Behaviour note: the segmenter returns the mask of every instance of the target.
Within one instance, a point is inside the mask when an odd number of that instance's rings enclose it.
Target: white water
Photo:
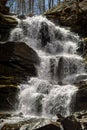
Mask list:
[[[74,96],[77,90],[77,88],[73,85],[72,85],[75,80],[76,76],[81,74],[85,72],[84,71],[83,59],[79,56],[76,53],[77,44],[79,40],[79,37],[75,35],[71,32],[70,31],[55,25],[51,22],[45,18],[41,16],[35,16],[37,17],[28,18],[22,21],[18,20],[19,22],[18,26],[11,32],[10,40],[15,41],[22,41],[26,42],[26,44],[32,47],[38,54],[41,60],[41,64],[37,67],[38,71],[38,77],[34,78],[33,77],[29,80],[27,84],[21,84],[20,88],[19,101],[20,101],[19,108],[22,113],[27,116],[27,115],[32,116],[41,116],[50,117],[59,113],[63,115],[63,116],[67,116],[71,114],[72,111],[71,106],[71,101],[74,100]],[[43,43],[41,38],[42,36],[41,29],[42,27],[44,37],[48,39],[45,39],[45,41],[46,45],[42,45]],[[64,84],[66,85],[61,85]]]

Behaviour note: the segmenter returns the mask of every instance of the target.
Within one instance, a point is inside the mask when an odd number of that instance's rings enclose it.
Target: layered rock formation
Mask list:
[[[15,109],[15,105],[17,106],[18,101],[17,94],[17,93],[19,90],[17,86],[18,86],[18,84],[26,80],[27,78],[27,76],[36,76],[37,74],[36,66],[39,65],[40,61],[38,56],[36,52],[31,48],[24,43],[22,42],[8,42],[4,44],[1,44],[0,42],[0,110],[4,110]]]
[[[0,69],[1,67],[0,73],[1,75],[10,76],[15,76],[18,80],[18,77],[24,77],[28,75],[29,76],[36,76],[37,74],[36,70],[35,65],[38,65],[40,61],[39,62],[39,58],[36,52],[31,48],[24,43],[22,42],[8,42],[4,44],[0,44]]]
[[[0,3],[0,41],[4,41],[7,40],[7,39],[9,35],[10,29],[11,29],[16,26],[18,22],[13,18],[14,17],[9,16],[9,8],[5,6],[7,1],[8,0],[1,0]]]
[[[47,17],[48,18],[55,20],[53,21],[58,21],[59,24],[63,26],[66,26],[71,27],[72,31],[73,31],[80,34],[81,36],[86,37],[87,37],[87,22],[86,24],[87,18],[87,0],[81,0],[79,3],[78,9],[79,7],[79,12],[77,12],[77,7],[75,2],[73,1],[66,1],[65,3],[61,2],[58,6],[53,8],[53,9],[47,11],[45,14]]]

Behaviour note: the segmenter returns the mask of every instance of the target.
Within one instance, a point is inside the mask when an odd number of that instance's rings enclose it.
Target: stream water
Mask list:
[[[55,115],[59,113],[64,116],[69,116],[72,111],[71,105],[72,99],[73,101],[72,96],[74,95],[77,90],[77,88],[73,85],[72,85],[78,75],[84,73],[84,68],[83,59],[79,56],[76,53],[77,46],[79,41],[79,37],[68,30],[65,29],[55,25],[44,17],[40,16],[37,16],[33,17],[28,17],[24,20],[18,20],[19,22],[18,26],[13,30],[12,30],[10,38],[11,41],[24,41],[24,42],[35,50],[39,56],[41,60],[41,63],[39,67],[37,67],[38,73],[38,77],[32,77],[28,82],[28,84],[21,85],[20,87],[19,102],[20,100],[19,108],[23,114],[27,115],[46,116],[51,116]]]
[[[72,107],[74,104],[76,91],[78,90],[76,86],[72,84],[77,81],[76,80],[79,75],[84,75],[85,71],[84,68],[83,59],[79,56],[77,55],[76,50],[78,45],[79,39],[78,35],[74,34],[68,30],[55,25],[55,24],[48,20],[44,17],[40,16],[36,16],[32,17],[27,17],[26,19],[22,20],[17,19],[19,23],[17,27],[11,31],[10,40],[11,41],[20,41],[24,42],[35,50],[40,58],[41,61],[40,66],[37,66],[38,76],[36,77],[31,77],[31,79],[26,84],[22,84],[18,87],[20,87],[19,100],[19,111],[22,112],[25,117],[29,116],[40,117],[44,117],[53,118],[55,115],[60,114],[64,116],[66,116],[70,115],[73,111],[73,107]]]

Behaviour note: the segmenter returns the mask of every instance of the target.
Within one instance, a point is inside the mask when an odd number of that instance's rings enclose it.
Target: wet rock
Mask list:
[[[48,26],[46,22],[42,22],[41,25],[40,31],[39,32],[38,39],[42,40],[41,41],[41,46],[44,47],[47,45],[47,42],[50,42],[50,38],[49,33]]]
[[[0,44],[0,69],[1,67],[0,72],[0,74],[4,76],[14,77],[15,80],[16,78],[19,82],[22,78],[22,80],[25,79],[26,76],[35,76],[37,75],[37,71],[36,66],[39,65],[40,61],[40,60],[36,52],[31,48],[24,43],[22,42],[8,42],[4,44]]]
[[[75,111],[87,110],[87,80],[86,82],[82,81],[84,82],[80,82],[79,86],[79,90],[77,91],[76,96],[75,109],[74,107]]]
[[[6,118],[11,117],[11,113],[0,112],[0,119],[2,119],[1,121],[3,122],[3,119],[6,119]]]
[[[77,59],[66,57],[62,57],[64,56],[60,57],[58,64],[57,73],[58,79],[60,84],[61,83],[62,84],[63,83],[67,84],[65,83],[67,82],[71,79],[69,79],[71,75],[76,74],[78,70],[77,65],[78,63],[78,65],[81,64],[79,61],[77,63]],[[70,81],[73,82],[73,80]],[[68,78],[66,77],[69,76]]]
[[[74,84],[78,85],[79,88],[82,87],[82,86],[87,84],[87,74],[80,74],[76,76],[74,82]]]
[[[78,54],[84,57],[86,61],[87,53],[87,38],[85,37],[86,38],[81,38],[83,39],[79,41],[78,45],[78,49],[77,50]]]
[[[22,20],[22,19],[26,19],[26,16],[24,15],[18,15],[18,18]]]
[[[60,127],[57,126],[53,124],[48,124],[50,125],[47,125],[37,129],[35,130],[61,130]]]
[[[18,84],[18,80],[17,80],[13,77],[9,77],[8,75],[8,77],[0,75],[0,111],[14,110],[17,109],[18,103],[18,96],[17,96],[19,91]],[[0,113],[0,119],[3,118],[9,117],[11,115],[8,113]]]
[[[78,91],[76,93],[75,100],[74,111],[76,111],[87,110],[87,74],[81,74],[83,75],[78,75],[75,80],[75,84],[74,82],[75,86],[79,87],[78,88]]]
[[[8,130],[6,129],[13,130],[11,129],[17,130],[21,130],[19,129],[23,130],[27,129],[25,130],[60,130],[60,123],[49,122],[51,121],[44,119],[31,119],[29,120],[24,121],[20,121],[17,123],[8,123],[4,124],[4,125],[1,130]]]
[[[0,41],[6,41],[8,39],[10,31],[10,29],[14,28],[18,23],[15,19],[10,16],[6,15],[3,15],[1,12],[0,15]]]
[[[18,87],[15,85],[10,85],[12,84],[8,85],[0,85],[0,110],[13,110],[17,108],[18,102],[17,94],[19,91]],[[1,118],[1,114],[0,116]]]
[[[82,128],[82,130],[87,130],[87,111],[82,111],[74,113],[74,115],[80,123],[80,124]]]
[[[74,116],[69,116],[71,117],[68,117],[61,121],[62,127],[63,125],[64,130],[82,130],[80,123],[78,122]]]

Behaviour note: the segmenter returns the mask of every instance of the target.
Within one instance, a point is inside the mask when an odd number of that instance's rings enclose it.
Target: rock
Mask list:
[[[6,41],[8,39],[10,31],[10,29],[14,28],[18,23],[15,19],[10,16],[6,15],[3,15],[1,12],[0,15],[0,41]]]
[[[87,110],[87,81],[82,81],[84,82],[80,82],[79,86],[78,84],[79,88],[79,89],[76,94],[76,101],[74,106],[75,106],[74,110],[76,111]]]
[[[0,3],[0,13],[5,14],[9,14],[9,8],[4,5]]]
[[[40,60],[36,52],[31,48],[24,43],[22,42],[6,42],[8,43],[0,44],[0,110],[12,110],[16,108],[17,110],[18,102],[18,98],[17,96],[19,91],[18,87],[19,83],[22,83],[27,80],[27,76],[35,76],[37,75],[37,71],[36,66],[39,65],[40,61]]]
[[[74,84],[78,86],[78,88],[84,87],[82,86],[84,85],[85,86],[87,83],[87,74],[79,74],[75,76]]]
[[[51,122],[48,120],[44,119],[40,119],[36,118],[38,119],[32,119],[24,121],[20,121],[17,123],[10,123],[12,124],[8,123],[4,124],[4,125],[1,130],[8,130],[6,129],[13,130],[11,129],[17,130],[22,129],[23,130],[27,129],[25,130],[32,130],[30,129],[35,130],[60,130],[60,124],[58,123]]]
[[[25,79],[26,76],[35,76],[37,75],[37,71],[36,66],[39,65],[40,61],[40,60],[37,54],[34,50],[24,43],[22,42],[8,42],[4,44],[0,44],[0,68],[1,68],[0,70],[0,74],[4,76],[8,76],[13,77],[19,81],[20,81],[21,78],[22,80]]]
[[[63,125],[64,130],[82,130],[80,123],[78,122],[74,116],[69,116],[71,117],[66,117],[65,119],[61,121],[62,127]]]
[[[26,16],[24,15],[18,15],[18,18],[22,20],[22,19],[26,19]]]
[[[1,112],[0,113],[0,119],[3,119],[1,118],[6,119],[10,117],[11,117],[11,113]]]
[[[50,38],[49,33],[48,26],[46,22],[42,22],[41,25],[40,31],[39,32],[38,39],[42,40],[41,41],[41,46],[44,47],[47,45],[47,42],[50,42]]]
[[[18,23],[13,17],[6,15],[2,15],[4,14],[0,13],[0,28],[5,29],[11,28],[15,27]]]
[[[61,130],[60,127],[57,126],[53,124],[48,124],[50,125],[47,125],[37,129],[35,130]]]
[[[17,86],[15,85],[10,85],[12,84],[8,85],[0,85],[0,111],[3,110],[7,110],[5,111],[10,110],[12,110],[17,109],[18,101],[17,94],[19,90]]]
[[[7,0],[0,0],[0,13],[7,14],[9,13],[9,8],[5,6],[7,2]]]
[[[8,0],[0,0],[0,41],[6,41],[8,39],[10,30],[11,29],[17,25],[18,24],[17,20],[10,16],[9,15],[9,8],[5,6],[7,1]]]
[[[82,111],[78,112],[74,113],[74,114],[76,118],[79,122],[82,128],[82,130],[87,130],[87,111]]]
[[[8,0],[0,0],[0,4],[5,5],[6,5],[6,4]]]
[[[76,84],[74,85],[78,87],[78,91],[76,92],[75,101],[76,99],[74,106],[74,111],[78,111],[87,110],[87,74],[82,74],[84,75],[79,75],[77,76],[74,84]]]
[[[86,25],[87,17],[87,0],[83,0],[79,1],[79,13],[77,13],[77,9],[76,5],[74,1],[69,1],[67,0],[65,4],[65,2],[62,2],[57,6],[52,9],[51,9],[45,13],[43,14],[47,16],[46,17],[52,20],[53,19],[55,19],[55,21],[58,20],[58,24],[63,25],[61,26],[66,26],[71,27],[71,30],[75,32],[80,34],[82,36],[87,36],[87,23]]]
[[[73,81],[74,83],[74,80],[69,78],[72,78],[70,76],[74,74],[76,74],[76,73],[78,70],[77,65],[78,63],[81,64],[79,61],[77,64],[77,59],[66,57],[61,56],[58,63],[57,74],[58,78],[58,82],[62,84],[62,83],[66,84],[70,79],[72,83]]]

